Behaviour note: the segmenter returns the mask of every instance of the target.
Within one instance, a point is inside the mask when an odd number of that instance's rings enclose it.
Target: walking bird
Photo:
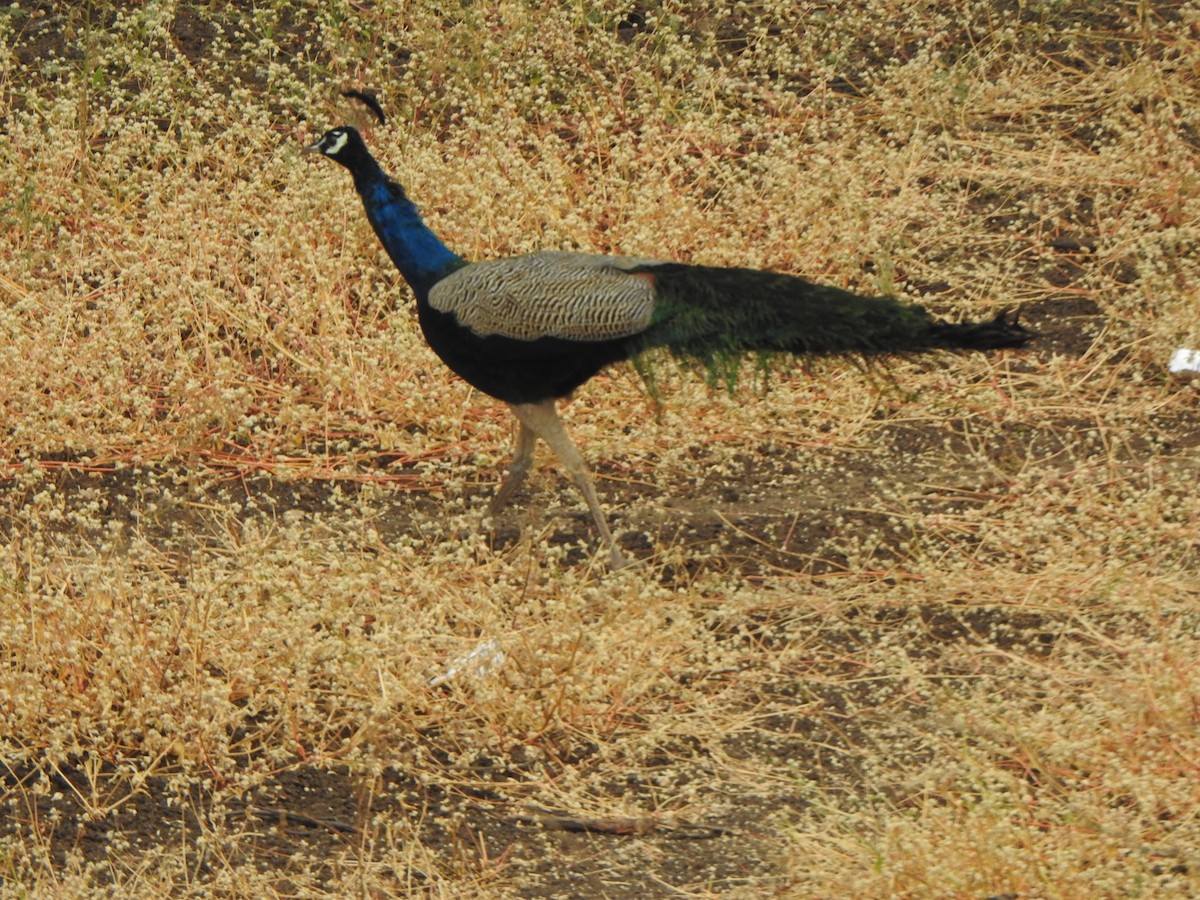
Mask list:
[[[935,319],[921,307],[884,297],[863,296],[777,272],[685,264],[640,258],[549,251],[471,264],[451,251],[424,222],[401,185],[383,172],[356,129],[345,125],[330,130],[304,151],[329,156],[349,170],[375,233],[415,295],[419,321],[428,344],[446,365],[474,387],[508,404],[519,423],[513,460],[493,502],[493,510],[503,506],[523,482],[538,438],[544,440],[564,464],[580,490],[615,565],[623,564],[584,462],[560,421],[555,404],[610,364],[662,347],[678,357],[699,361],[715,373],[732,374],[738,356],[749,352],[803,354],[883,354],[945,349],[984,350],[1022,345],[1032,333],[1002,312],[989,321],[955,324]]]

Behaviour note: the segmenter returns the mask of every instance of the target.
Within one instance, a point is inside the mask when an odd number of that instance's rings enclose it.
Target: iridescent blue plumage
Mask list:
[[[317,143],[305,148],[306,152],[318,152],[338,160],[352,173],[355,187],[361,198],[369,221],[385,249],[405,279],[415,291],[425,296],[434,283],[466,263],[451,251],[424,223],[415,204],[407,197],[401,185],[389,178],[369,152],[357,131],[349,127],[331,130]]]
[[[399,185],[384,176],[376,164],[378,179],[373,175],[361,181],[356,177],[356,185],[362,197],[369,221],[390,257],[412,289],[426,295],[432,286],[447,275],[467,263],[447,248],[441,240],[424,224],[414,203],[408,199]]]

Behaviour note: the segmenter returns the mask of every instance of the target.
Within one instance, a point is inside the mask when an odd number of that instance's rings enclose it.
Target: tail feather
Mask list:
[[[1011,312],[1000,310],[992,320],[977,322],[951,323],[935,320],[930,329],[930,347],[947,349],[986,350],[1021,346],[1033,338],[1036,333],[1019,323],[1019,310]]]
[[[651,326],[640,337],[641,349],[666,346],[673,354],[722,369],[728,360],[744,352],[780,352],[809,355],[905,353],[939,348],[983,350],[1022,345],[1034,335],[1005,312],[986,322],[950,323],[935,318],[922,307],[886,297],[865,296],[783,274],[757,270],[704,267],[670,263],[641,266],[638,270],[654,276],[658,297]]]

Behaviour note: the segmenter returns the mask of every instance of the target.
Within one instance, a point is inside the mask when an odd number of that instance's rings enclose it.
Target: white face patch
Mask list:
[[[324,154],[330,156],[334,156],[340,152],[345,146],[348,140],[348,132],[340,132],[332,143],[323,150]]]

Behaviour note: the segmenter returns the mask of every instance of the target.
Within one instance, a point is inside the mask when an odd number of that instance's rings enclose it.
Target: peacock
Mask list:
[[[475,388],[508,404],[519,423],[513,459],[491,505],[497,511],[510,500],[526,476],[539,437],[555,452],[581,491],[614,566],[625,564],[611,533],[584,460],[559,419],[555,401],[566,397],[608,365],[663,347],[681,359],[697,361],[713,372],[730,374],[743,354],[891,354],[933,350],[986,350],[1023,345],[1033,334],[1005,311],[984,322],[950,323],[934,318],[924,308],[886,297],[864,296],[778,272],[687,264],[645,258],[548,251],[472,263],[452,252],[426,224],[400,184],[383,171],[354,127],[332,128],[304,151],[328,156],[349,170],[372,228],[415,295],[419,322],[427,342],[447,366]]]

